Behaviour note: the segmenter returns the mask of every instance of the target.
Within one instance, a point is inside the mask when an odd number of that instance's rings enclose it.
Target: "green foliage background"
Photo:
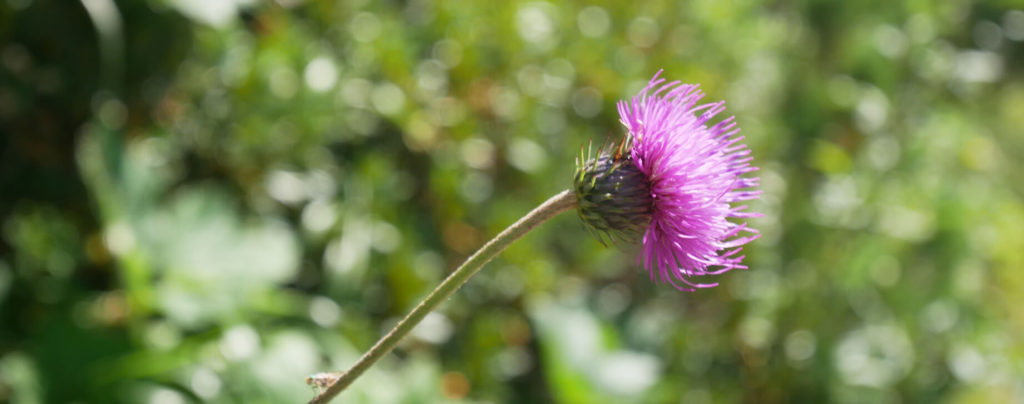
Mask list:
[[[529,235],[488,266],[388,358],[355,384],[338,402],[395,403],[473,402],[656,403],[799,402],[1024,402],[1024,143],[1024,4],[1019,1],[827,1],[481,2],[325,0],[117,0],[4,0],[0,13],[0,403],[119,402],[304,402],[314,395],[304,378],[313,372],[345,368],[474,249],[547,197],[569,186],[574,157],[582,145],[621,136],[614,102],[635,93],[659,68],[670,79],[701,83],[711,100],[726,99],[757,159],[765,196],[753,206],[766,217],[751,221],[764,235],[746,249],[751,270],[725,274],[718,288],[685,294],[652,282],[634,262],[635,248],[605,248],[571,215],[562,215]]]

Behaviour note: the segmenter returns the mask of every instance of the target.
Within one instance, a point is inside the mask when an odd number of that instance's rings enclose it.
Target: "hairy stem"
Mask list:
[[[399,341],[403,338],[428,314],[449,297],[488,262],[512,243],[543,222],[563,212],[574,208],[576,204],[575,194],[571,191],[565,190],[552,197],[504,230],[478,250],[444,280],[437,288],[420,303],[386,335],[382,338],[347,371],[343,373],[321,393],[312,400],[309,404],[320,404],[329,402],[376,362],[391,351]]]

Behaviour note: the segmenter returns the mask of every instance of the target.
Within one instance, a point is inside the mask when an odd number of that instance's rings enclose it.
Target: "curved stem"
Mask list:
[[[399,341],[403,338],[428,314],[449,297],[488,262],[512,243],[543,222],[563,212],[574,208],[576,204],[575,194],[568,189],[552,197],[504,230],[478,250],[444,280],[439,286],[418,305],[387,334],[382,338],[347,371],[342,374],[321,393],[312,400],[309,404],[318,404],[327,403],[347,387],[373,364],[391,351]]]

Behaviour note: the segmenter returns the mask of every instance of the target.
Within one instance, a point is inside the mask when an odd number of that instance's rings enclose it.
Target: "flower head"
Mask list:
[[[614,150],[599,152],[598,157],[578,165],[575,181],[580,215],[589,226],[615,240],[641,240],[642,244],[638,260],[650,273],[652,280],[669,283],[682,290],[716,286],[718,283],[702,283],[692,280],[694,276],[715,275],[737,268],[747,268],[742,263],[741,246],[758,237],[757,231],[733,220],[759,216],[736,203],[758,198],[760,191],[750,189],[758,185],[758,178],[741,176],[758,169],[751,166],[750,150],[743,143],[733,116],[709,126],[709,121],[725,109],[724,102],[697,105],[704,95],[697,86],[659,78],[660,70],[636,97],[618,104],[619,115],[628,132]]]

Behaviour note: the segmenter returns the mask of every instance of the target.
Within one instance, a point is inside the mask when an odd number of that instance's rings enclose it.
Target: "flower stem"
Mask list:
[[[321,393],[312,400],[309,404],[318,404],[327,403],[347,387],[373,364],[391,351],[399,341],[403,338],[428,314],[449,297],[488,262],[512,243],[540,224],[557,215],[576,206],[576,196],[571,190],[565,190],[552,197],[504,230],[478,250],[453,272],[386,335],[382,338],[347,371],[342,374]]]

